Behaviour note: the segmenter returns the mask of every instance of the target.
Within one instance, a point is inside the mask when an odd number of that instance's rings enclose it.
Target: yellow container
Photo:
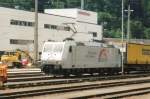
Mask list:
[[[150,64],[150,45],[138,44],[133,43],[129,43],[128,45],[127,43],[127,64]]]

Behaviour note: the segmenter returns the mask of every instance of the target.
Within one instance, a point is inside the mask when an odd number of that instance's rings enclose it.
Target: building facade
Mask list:
[[[48,9],[44,11],[46,12],[44,13],[39,13],[38,16],[38,37],[39,51],[41,51],[43,43],[48,40],[61,41],[62,41],[66,38],[67,38],[71,37],[77,41],[92,41],[93,39],[98,40],[102,40],[102,26],[97,24],[97,13],[94,12],[77,9]],[[1,48],[0,46],[0,51],[14,50],[16,49],[27,50],[31,52],[33,51],[34,35],[34,12],[30,12],[21,10],[12,9],[8,8],[0,7],[0,42]]]

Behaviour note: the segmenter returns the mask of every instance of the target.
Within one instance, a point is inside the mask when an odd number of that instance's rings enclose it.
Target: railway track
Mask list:
[[[141,95],[150,93],[150,87],[148,83],[146,86],[146,83],[144,88],[144,86],[142,87],[138,84],[134,84],[136,85],[130,86],[132,85],[126,86],[126,88],[122,89],[121,88],[122,88],[125,86],[120,87],[121,86],[117,86],[115,89],[115,86],[113,91],[112,92],[110,88],[106,89],[111,91],[103,92],[104,93],[100,92],[102,93],[99,92],[98,94],[98,92],[94,94],[87,94],[75,97],[70,97],[70,99],[100,99],[98,98],[103,99],[116,99],[125,98],[133,96]],[[140,86],[136,88],[135,87],[135,86]],[[129,88],[129,87],[133,87],[134,88]],[[119,88],[121,89],[117,89]]]
[[[21,82],[28,81],[43,80],[47,80],[53,78],[50,76],[48,76],[43,73],[42,73],[40,69],[34,68],[36,69],[12,69],[8,70],[8,80],[9,84],[11,82]]]
[[[56,93],[61,95],[63,92],[63,95],[66,94],[73,92],[72,93],[78,92],[76,93],[83,91],[81,92],[92,90],[99,90],[110,89],[107,93],[107,91],[97,91],[101,93],[97,94],[99,93],[88,94],[85,92],[86,94],[83,93],[83,95],[79,96],[80,94],[78,95],[68,96],[68,98],[77,99],[90,98],[98,96],[101,97],[99,96],[113,95],[117,93],[119,94],[124,92],[128,92],[134,90],[134,91],[137,90],[141,91],[143,88],[143,90],[150,89],[150,77],[146,77],[144,78],[126,79],[122,79],[118,81],[118,80],[101,81],[91,82],[85,82],[70,84],[55,85],[51,86],[45,86],[41,87],[39,86],[35,87],[31,87],[19,89],[9,89],[9,92],[7,92],[7,90],[2,91],[0,95],[0,99],[7,98],[13,98],[28,97],[40,95],[51,94],[51,95],[56,94]],[[139,86],[143,84],[145,84],[145,86],[137,88],[138,87],[129,88],[127,91],[127,87],[130,86]],[[113,88],[117,88],[118,87],[124,87],[123,90],[117,90],[113,91],[111,90]],[[63,99],[62,97],[61,99]]]
[[[6,83],[3,89],[6,89],[4,90],[0,89],[0,99],[7,98],[15,98],[28,97],[42,95],[48,94],[52,95],[57,93],[61,94],[73,92],[92,90],[99,89],[97,90],[109,89],[122,86],[141,84],[149,84],[150,82],[150,74],[136,74],[124,75],[108,76],[104,76],[100,77],[96,76],[94,77],[90,76],[80,77],[72,77],[66,78],[58,77],[46,76],[42,73],[38,71],[39,72],[29,72],[25,71],[27,72],[14,72],[9,73],[8,83]],[[87,98],[100,97],[106,98],[115,97],[113,98],[118,97],[132,96],[130,95],[149,93],[150,86],[148,87],[136,88],[134,89],[118,91],[103,93],[98,93],[81,96],[76,95],[74,95],[78,97],[70,97],[68,98],[79,99]]]
[[[9,69],[7,70],[8,74],[21,73],[26,73],[33,72],[31,73],[36,72],[41,72],[40,68],[25,68],[17,69],[19,68],[15,68],[13,69]]]
[[[41,73],[29,73],[23,74],[25,73],[19,73],[21,74],[17,74],[13,75],[15,74],[11,75],[13,74],[10,75],[9,73],[8,78],[16,78],[29,77],[34,77],[43,76],[45,74]]]
[[[8,71],[8,77],[11,78],[23,77],[27,77],[36,76],[43,75],[43,74],[40,69],[36,68],[31,68],[27,69],[8,69],[7,73]]]
[[[33,76],[33,73],[31,77],[29,74],[25,75],[25,74],[23,75],[22,73],[23,77],[18,76],[20,77],[18,77],[16,74],[16,77],[10,77],[8,78],[8,82],[4,84],[5,86],[3,87],[11,89],[14,88],[21,88],[26,87],[37,86],[52,85],[64,84],[73,83],[77,83],[91,81],[89,82],[94,81],[108,80],[117,79],[123,79],[140,77],[143,78],[141,77],[146,77],[150,76],[150,74],[144,74],[136,75],[138,74],[123,75],[109,76],[95,77],[97,76],[93,77],[92,76],[78,77],[72,77],[64,78],[60,77],[46,76],[42,74],[39,75],[41,76]]]

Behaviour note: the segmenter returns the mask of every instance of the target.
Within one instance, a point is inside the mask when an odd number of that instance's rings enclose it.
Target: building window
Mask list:
[[[93,37],[97,37],[97,32],[93,32]]]
[[[35,42],[32,40],[27,40],[15,39],[10,39],[10,44],[17,44],[22,45],[31,44]]]
[[[89,31],[88,33],[93,35],[93,37],[97,37],[97,32],[93,32]]]
[[[48,24],[44,24],[44,28],[49,29],[50,27],[50,25]]]
[[[70,27],[64,27],[65,32],[66,31],[70,31]]]
[[[48,24],[44,24],[44,28],[47,29],[52,29],[59,30],[70,31],[70,27],[62,26],[54,25]]]
[[[57,30],[64,30],[64,26],[57,26]]]
[[[55,25],[51,25],[51,29],[57,29],[57,26]]]
[[[11,20],[10,24],[13,25],[17,25],[17,21],[15,20]]]
[[[28,22],[28,26],[35,26],[33,24],[35,23],[31,22]]]
[[[34,22],[23,21],[17,20],[12,20],[14,19],[10,20],[10,24],[13,25],[23,26],[27,26],[31,27],[34,26]]]

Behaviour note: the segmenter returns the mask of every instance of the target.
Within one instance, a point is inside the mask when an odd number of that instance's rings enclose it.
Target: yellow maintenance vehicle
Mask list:
[[[7,63],[8,67],[11,68],[15,67],[18,68],[22,68],[27,65],[32,63],[32,59],[27,51],[15,50],[17,51],[11,52],[12,51],[6,52],[1,56],[1,62],[3,62]]]

